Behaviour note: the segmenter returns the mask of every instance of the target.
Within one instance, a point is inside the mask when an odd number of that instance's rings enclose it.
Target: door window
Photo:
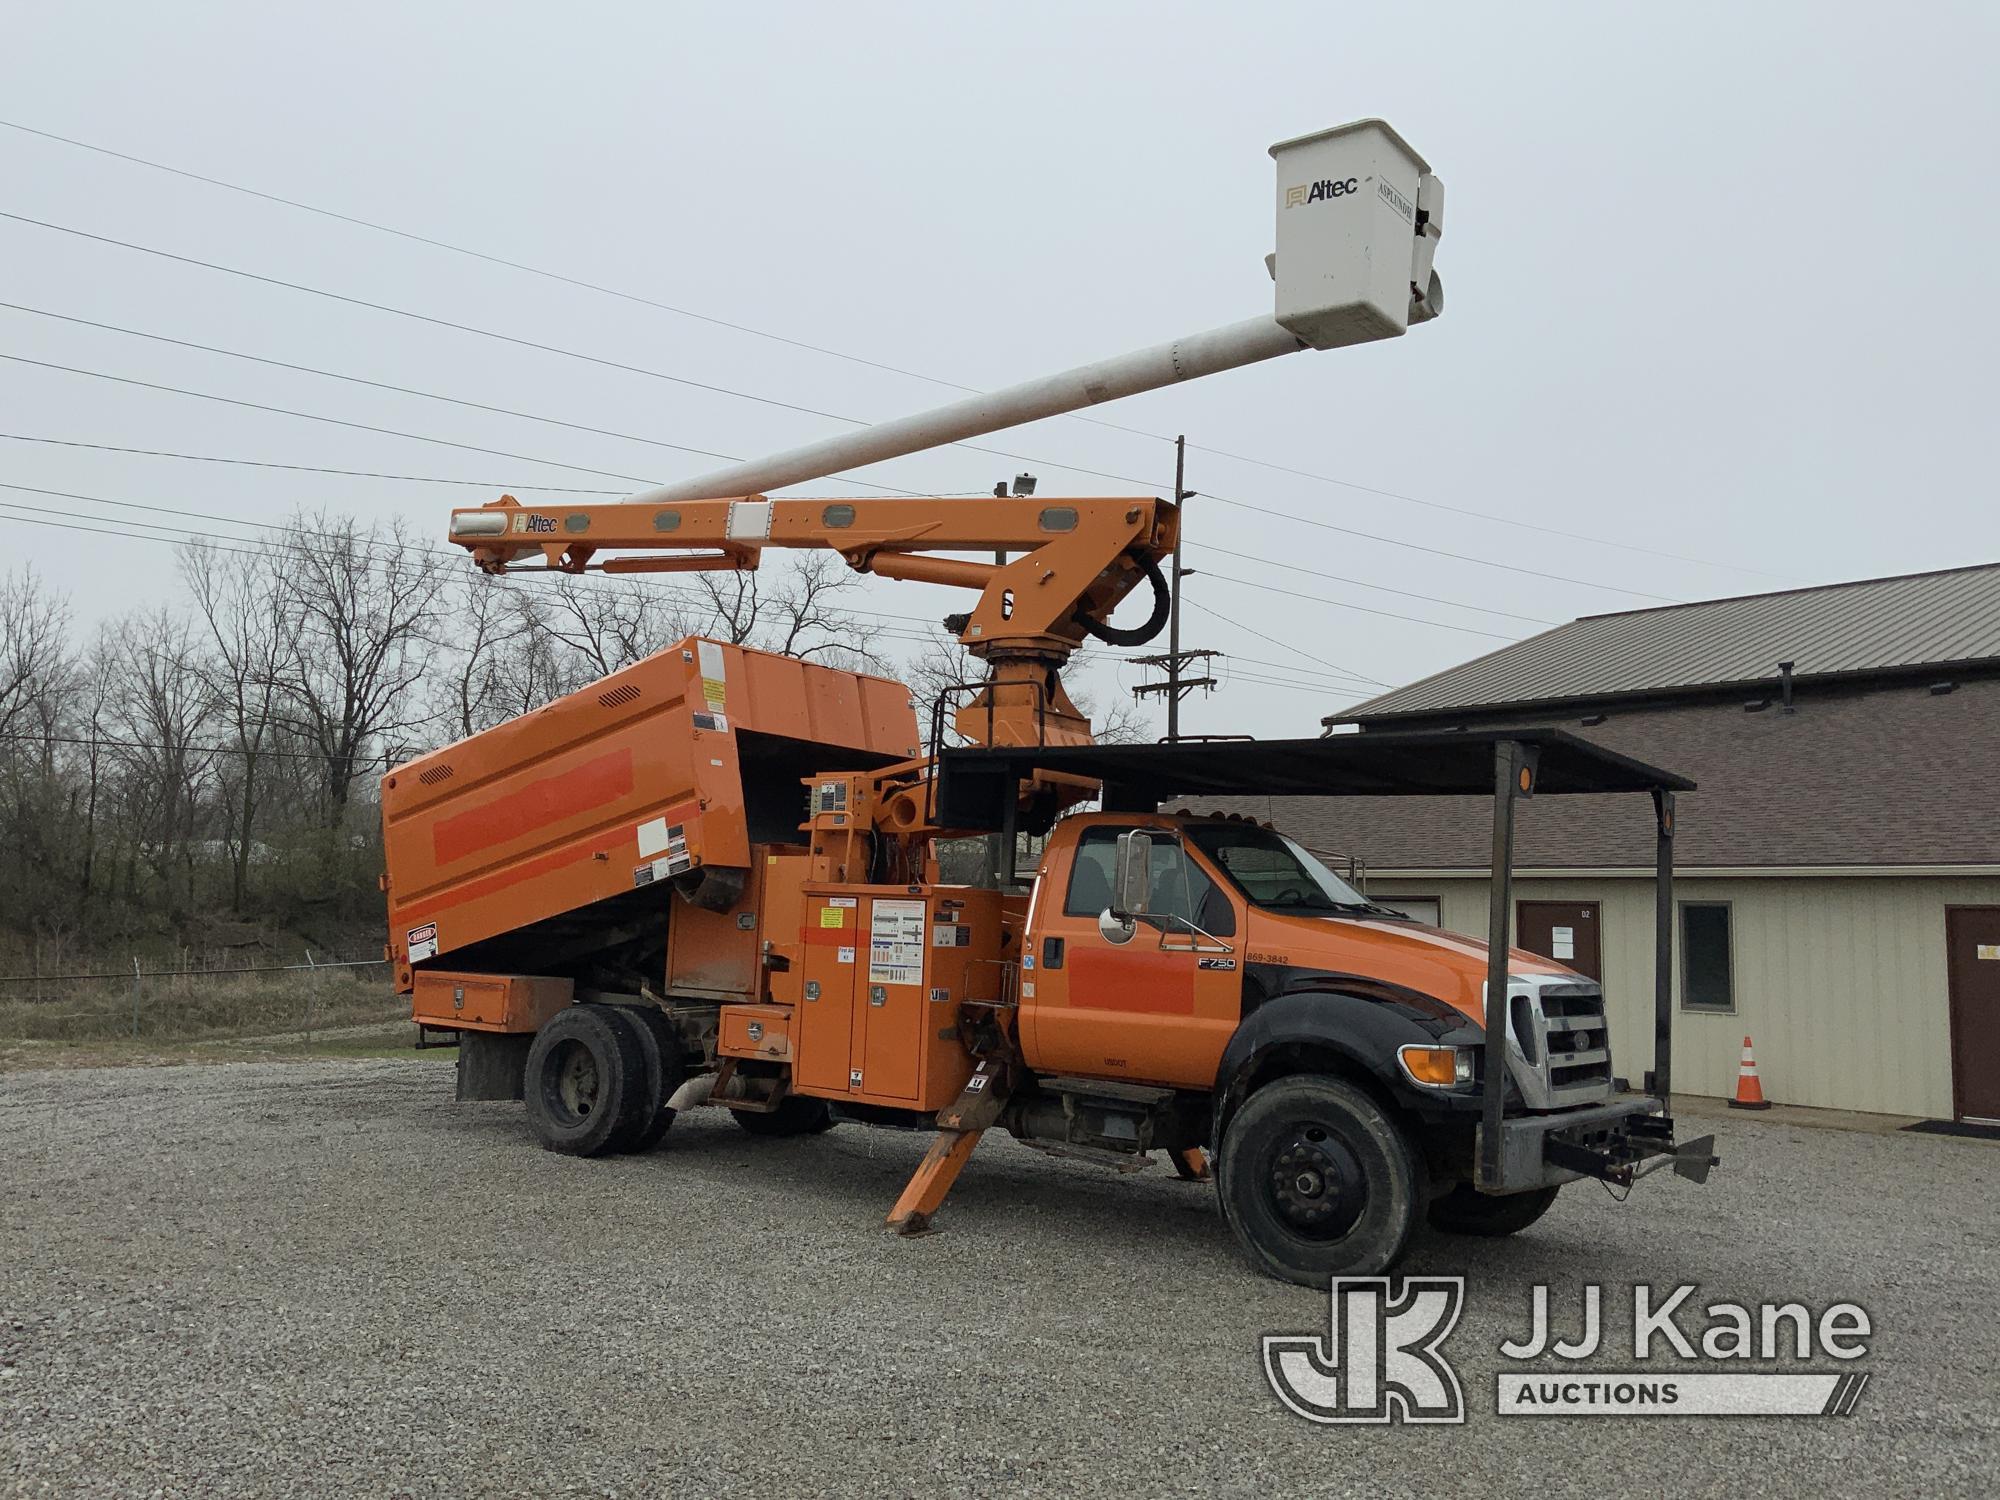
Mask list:
[[[1233,910],[1225,894],[1175,838],[1156,832],[1151,850],[1149,911],[1165,917],[1178,918],[1216,937],[1235,934]],[[1079,842],[1063,909],[1066,915],[1096,917],[1112,904],[1119,835],[1130,830],[1111,825],[1086,829]]]

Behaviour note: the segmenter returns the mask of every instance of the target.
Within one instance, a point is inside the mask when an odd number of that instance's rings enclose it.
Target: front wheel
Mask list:
[[[1323,1075],[1296,1075],[1278,1080],[1254,1092],[1228,1123],[1216,1166],[1224,1214],[1248,1258],[1263,1273],[1305,1285],[1325,1286],[1330,1277],[1379,1274],[1402,1255],[1414,1227],[1421,1197],[1418,1165],[1401,1126],[1372,1096],[1350,1082]]]
[[[1468,1183],[1459,1183],[1432,1201],[1426,1215],[1432,1229],[1444,1233],[1492,1237],[1511,1235],[1529,1227],[1543,1216],[1557,1199],[1559,1185],[1499,1197],[1478,1192]]]

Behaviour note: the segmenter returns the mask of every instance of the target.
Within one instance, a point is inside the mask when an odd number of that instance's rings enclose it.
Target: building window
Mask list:
[[[1734,1011],[1731,904],[1684,902],[1680,904],[1682,1007],[1692,1010],[1726,1012]]]
[[[1407,917],[1433,927],[1441,927],[1441,897],[1393,896],[1372,896],[1368,898],[1376,904],[1398,912]]]

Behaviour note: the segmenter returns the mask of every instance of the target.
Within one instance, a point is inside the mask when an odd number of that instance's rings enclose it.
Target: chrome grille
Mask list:
[[[1517,1079],[1530,1108],[1553,1109],[1600,1101],[1612,1093],[1612,1060],[1602,989],[1597,983],[1539,976],[1516,976],[1510,984],[1508,1023]]]

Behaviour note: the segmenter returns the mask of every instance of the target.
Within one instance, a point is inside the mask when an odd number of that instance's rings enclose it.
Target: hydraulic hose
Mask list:
[[[1145,559],[1140,562],[1153,593],[1153,607],[1150,616],[1142,625],[1132,628],[1121,628],[1089,616],[1080,609],[1073,616],[1073,621],[1088,634],[1110,645],[1123,647],[1143,645],[1156,637],[1167,623],[1171,609],[1171,590],[1156,560]]]

